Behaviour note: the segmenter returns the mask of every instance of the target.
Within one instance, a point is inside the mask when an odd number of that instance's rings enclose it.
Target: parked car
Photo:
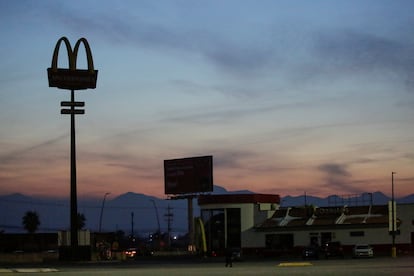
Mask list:
[[[340,242],[326,242],[324,248],[325,258],[334,257],[339,257],[344,258],[344,255],[343,248]]]
[[[373,257],[374,255],[373,249],[370,245],[366,244],[358,244],[357,246],[356,244],[353,250],[353,256],[354,258],[367,257]]]
[[[307,246],[309,247],[305,247],[302,252],[302,258],[305,259],[319,259],[319,248],[314,246]]]
[[[137,248],[129,248],[124,251],[126,258],[133,259],[135,259],[139,254],[137,253],[139,253]]]
[[[232,248],[232,257],[233,261],[243,261],[242,256],[242,252],[240,248]]]

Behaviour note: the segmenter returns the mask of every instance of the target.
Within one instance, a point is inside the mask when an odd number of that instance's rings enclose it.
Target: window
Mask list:
[[[225,238],[224,209],[209,209],[201,211],[201,216],[205,225],[206,237],[208,250],[218,252],[224,252],[225,246]]]
[[[360,237],[365,236],[365,235],[364,231],[351,231],[350,234],[351,237]]]
[[[209,209],[201,210],[201,216],[204,223],[206,237],[208,250],[218,252],[224,252],[226,246],[230,247],[239,248],[241,247],[241,212],[240,208],[221,208],[219,209]],[[227,236],[224,235],[227,233]]]
[[[240,248],[241,246],[241,213],[240,208],[228,208],[227,210],[226,208],[227,216],[227,246],[230,247]]]

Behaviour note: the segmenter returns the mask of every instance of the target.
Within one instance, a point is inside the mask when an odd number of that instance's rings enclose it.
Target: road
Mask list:
[[[319,260],[312,261],[290,260],[283,261],[270,259],[239,262],[235,262],[233,267],[225,267],[223,262],[217,260],[181,260],[177,261],[163,260],[142,260],[126,262],[86,263],[64,264],[58,263],[47,265],[39,265],[35,267],[31,267],[27,265],[20,267],[16,265],[12,267],[0,267],[0,275],[12,275],[18,272],[44,272],[48,275],[161,275],[165,276],[182,275],[336,275],[414,275],[414,257],[401,257],[394,259],[387,257],[369,259]]]

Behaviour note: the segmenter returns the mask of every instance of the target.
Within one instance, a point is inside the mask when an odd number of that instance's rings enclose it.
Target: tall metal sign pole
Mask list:
[[[77,196],[76,165],[76,154],[75,131],[75,115],[84,114],[84,109],[76,109],[76,107],[83,107],[85,102],[75,102],[75,90],[93,89],[96,88],[97,75],[98,71],[94,69],[92,54],[88,43],[85,38],[80,38],[76,43],[73,50],[68,39],[66,37],[62,37],[57,42],[54,50],[51,67],[47,69],[48,75],[49,87],[56,87],[60,89],[66,89],[71,91],[71,101],[67,102],[61,102],[61,107],[70,107],[61,109],[61,114],[71,114],[71,159],[70,166],[71,170],[70,181],[70,214],[71,238],[72,258],[76,258],[76,254],[78,246]],[[60,46],[63,40],[65,44],[68,57],[69,68],[58,68],[58,57]],[[88,65],[88,69],[77,69],[77,58],[79,47],[81,43],[84,45]]]
[[[391,206],[392,218],[392,225],[391,229],[392,233],[392,257],[395,258],[396,256],[395,238],[396,234],[396,216],[394,192],[394,174],[396,174],[396,172],[392,172],[392,199]]]

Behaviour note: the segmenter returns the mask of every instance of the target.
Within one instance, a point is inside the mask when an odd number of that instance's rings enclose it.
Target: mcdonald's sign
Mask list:
[[[54,50],[51,67],[47,69],[49,83],[49,87],[56,87],[61,89],[80,90],[91,88],[92,89],[96,88],[97,75],[98,71],[94,69],[92,54],[89,44],[85,38],[81,38],[77,41],[73,50],[67,37],[63,37],[58,40]],[[60,46],[63,40],[65,44],[68,56],[69,68],[66,69],[58,68],[58,58]],[[77,69],[77,59],[80,43],[84,45],[88,65],[88,69]]]

